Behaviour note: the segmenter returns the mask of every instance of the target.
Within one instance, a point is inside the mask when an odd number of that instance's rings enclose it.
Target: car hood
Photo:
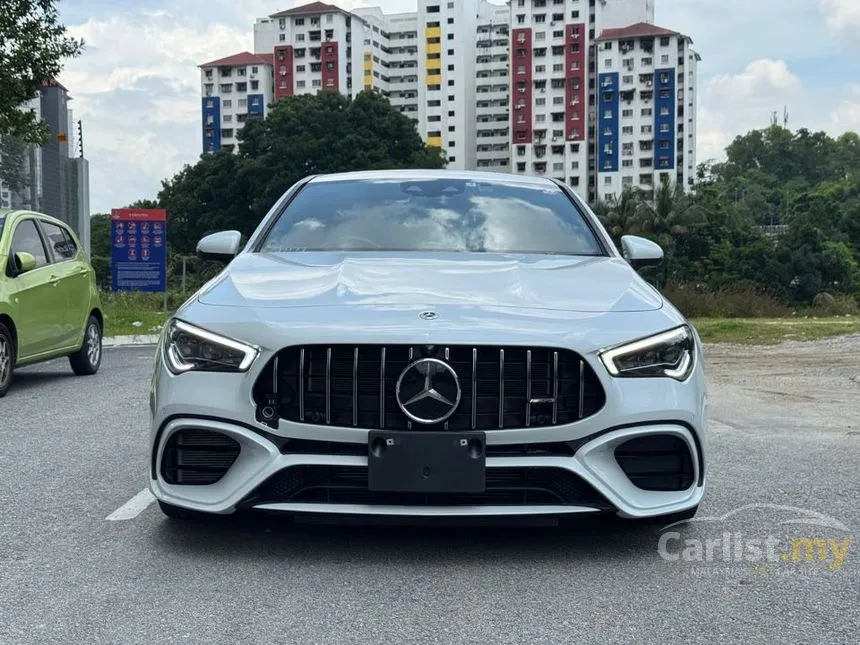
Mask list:
[[[587,312],[626,312],[655,310],[663,306],[660,294],[638,276],[622,258],[592,257],[443,253],[426,254],[306,252],[302,253],[244,253],[237,256],[225,271],[200,291],[199,303],[211,305],[264,308],[359,305],[410,306],[462,305],[484,307],[505,307]]]

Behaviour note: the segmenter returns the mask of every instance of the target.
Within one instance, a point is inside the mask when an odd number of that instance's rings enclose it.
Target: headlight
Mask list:
[[[600,358],[611,375],[618,377],[667,377],[682,381],[686,379],[692,371],[695,360],[695,340],[691,329],[685,325],[663,333],[606,350],[600,353]]]
[[[179,320],[169,321],[164,346],[164,355],[169,369],[176,374],[192,371],[225,372],[246,372],[258,355],[258,348],[194,326]]]

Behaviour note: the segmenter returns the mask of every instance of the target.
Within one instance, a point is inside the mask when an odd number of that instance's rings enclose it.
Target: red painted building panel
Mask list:
[[[512,141],[514,145],[532,143],[533,137],[532,127],[533,123],[533,84],[532,80],[533,68],[532,32],[530,28],[512,29],[511,88]]]
[[[322,90],[339,90],[339,49],[337,41],[326,41],[321,45],[322,79]]]
[[[293,48],[290,44],[285,46],[276,46],[274,52],[274,89],[275,101],[287,96],[291,96],[294,92],[294,71]]]
[[[587,72],[586,43],[587,31],[585,23],[567,24],[565,36],[565,75],[566,79],[565,100],[565,132],[567,140],[576,141],[585,141],[586,137],[587,95]]]

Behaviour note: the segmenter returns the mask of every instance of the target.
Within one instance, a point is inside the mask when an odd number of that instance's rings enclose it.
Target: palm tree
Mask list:
[[[636,216],[643,197],[638,189],[625,188],[619,197],[612,196],[608,201],[602,202],[603,207],[603,213],[597,213],[601,222],[612,237],[617,241],[632,230],[636,222]]]
[[[662,181],[659,187],[655,189],[652,200],[642,200],[637,209],[632,229],[645,234],[649,233],[659,235],[663,234],[678,238],[707,223],[707,215],[705,210],[696,204],[692,196],[686,193],[681,185],[667,181]]]

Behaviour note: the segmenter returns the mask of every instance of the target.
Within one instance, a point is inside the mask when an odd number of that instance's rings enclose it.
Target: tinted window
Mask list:
[[[61,227],[47,222],[42,222],[42,228],[47,238],[48,243],[53,252],[55,261],[60,261],[67,259],[74,258],[77,252],[77,248],[75,244],[71,239],[67,231]]]
[[[489,252],[603,255],[600,245],[577,208],[558,186],[548,183],[539,185],[445,178],[430,180],[356,180],[310,183],[303,188],[281,215],[259,248],[263,251],[371,250]]]
[[[12,241],[11,250],[11,254],[22,252],[29,253],[35,257],[37,267],[46,266],[48,262],[44,246],[35,224],[33,220],[24,220],[19,223],[15,229]]]

